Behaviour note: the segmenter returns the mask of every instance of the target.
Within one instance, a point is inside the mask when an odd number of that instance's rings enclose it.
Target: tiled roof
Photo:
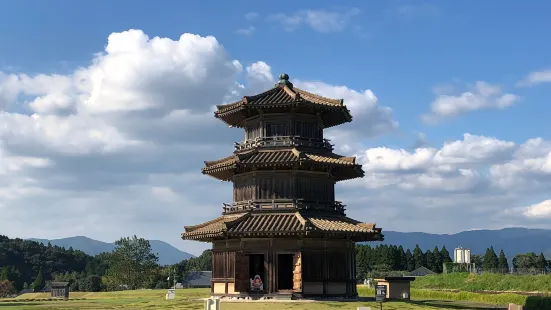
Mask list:
[[[184,227],[186,231],[186,235],[192,239],[193,239],[193,236],[204,236],[213,237],[218,235],[226,229],[228,223],[238,220],[242,217],[246,216],[248,214],[244,213],[243,214],[225,215],[219,217],[210,221],[197,225]]]
[[[202,169],[203,173],[208,174],[223,180],[231,178],[233,174],[229,171],[237,167],[237,165],[291,165],[300,162],[335,165],[348,168],[349,172],[342,175],[342,177],[336,177],[341,180],[364,176],[360,165],[355,164],[355,157],[346,157],[331,153],[316,154],[304,152],[294,148],[293,149],[281,150],[258,151],[250,152],[247,154],[237,154],[215,161],[206,161],[205,164],[207,166]],[[353,168],[351,171],[349,168]]]
[[[190,287],[199,286],[211,286],[212,271],[194,271],[196,272],[191,272],[186,275],[182,282],[184,284],[187,286],[192,286]]]
[[[314,104],[338,107],[343,107],[344,105],[342,99],[332,99],[317,95],[295,87],[290,87],[284,84],[278,84],[273,88],[259,94],[251,96],[245,96],[239,101],[227,104],[217,105],[218,113],[223,113],[243,105],[259,106],[270,105],[280,105],[294,103],[302,101]]]
[[[262,164],[285,163],[292,163],[297,161],[300,159],[290,149],[285,151],[262,151],[253,153],[249,156],[245,158],[240,162],[244,164]]]
[[[232,164],[237,162],[239,158],[235,155],[231,155],[224,158],[218,160],[212,161],[206,161],[204,162],[206,166],[207,167],[212,169],[224,167]]]
[[[346,165],[350,166],[355,165],[355,157],[346,157],[333,154],[329,154],[319,155],[307,153],[303,153],[305,157],[315,162],[324,163],[337,164],[342,165]]]
[[[290,83],[278,84],[275,87],[264,92],[253,96],[245,96],[239,101],[227,104],[217,105],[217,110],[214,115],[230,125],[240,127],[239,123],[247,117],[243,114],[237,113],[246,107],[269,108],[275,108],[289,106],[312,106],[320,112],[322,121],[326,128],[341,124],[352,120],[352,116],[344,104],[342,99],[333,99],[324,97],[295,87]]]
[[[327,105],[342,106],[344,105],[342,99],[332,99],[318,95],[296,88],[293,87],[293,90],[298,94],[304,99],[314,103]]]
[[[206,241],[210,241],[218,237],[231,236],[258,236],[281,235],[305,235],[313,233],[327,233],[335,235],[354,235],[358,239],[362,241],[375,240],[379,239],[382,231],[373,224],[362,223],[342,215],[336,214],[325,214],[321,215],[314,211],[297,211],[295,212],[282,212],[278,213],[268,212],[247,212],[228,218],[232,215],[226,215],[200,225],[195,226],[185,227],[185,231],[182,235],[183,239]]]
[[[317,229],[325,231],[348,232],[372,232],[375,228],[375,224],[362,223],[344,216],[326,216],[313,214],[304,218],[307,220]]]
[[[423,266],[420,266],[420,267],[414,270],[409,273],[409,276],[416,276],[414,277],[420,276],[424,276],[432,274],[436,273],[435,272]]]
[[[244,219],[234,226],[228,229],[228,232],[233,233],[252,233],[256,232],[267,233],[288,232],[304,230],[304,225],[294,213],[289,213],[285,214],[254,214]]]

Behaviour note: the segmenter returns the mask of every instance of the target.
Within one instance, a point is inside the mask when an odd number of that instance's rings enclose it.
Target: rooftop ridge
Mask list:
[[[325,101],[330,102],[334,102],[334,104],[343,105],[344,105],[344,100],[342,99],[335,99],[327,97],[322,96],[305,90],[301,89],[295,87],[293,90],[299,95],[304,98],[306,94],[306,97],[311,97]]]

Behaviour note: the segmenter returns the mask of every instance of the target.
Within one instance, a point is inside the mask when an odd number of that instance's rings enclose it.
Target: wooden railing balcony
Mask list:
[[[226,203],[223,203],[223,213],[231,213],[247,211],[264,210],[277,210],[294,209],[314,211],[334,211],[344,215],[346,208],[340,201],[328,202],[322,202],[310,200],[298,199],[274,199],[270,200],[260,200],[241,202],[235,202],[230,204]]]
[[[239,151],[246,150],[251,148],[260,147],[276,147],[281,146],[296,147],[294,146],[305,147],[323,149],[329,151],[333,151],[333,144],[327,139],[318,139],[310,138],[299,136],[274,136],[270,137],[261,137],[253,139],[247,140],[245,142],[239,143],[235,142],[234,147],[235,151]]]

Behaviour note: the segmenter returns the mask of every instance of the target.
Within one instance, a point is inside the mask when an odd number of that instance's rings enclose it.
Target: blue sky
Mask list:
[[[433,98],[432,89],[438,85],[455,81],[469,84],[481,79],[513,91],[517,80],[529,72],[548,67],[551,61],[551,40],[548,33],[551,28],[551,3],[547,1],[462,1],[383,1],[349,1],[346,7],[334,5],[333,1],[280,2],[276,5],[267,2],[243,1],[236,3],[225,1],[166,1],[161,5],[148,1],[46,1],[41,2],[21,0],[1,3],[0,36],[4,39],[0,49],[0,66],[14,71],[61,73],[89,64],[91,56],[105,46],[105,38],[111,33],[135,28],[144,30],[148,35],[175,38],[185,32],[214,36],[230,51],[231,56],[245,63],[264,60],[277,72],[286,71],[294,77],[346,85],[355,89],[373,88],[381,101],[392,107],[401,128],[400,134],[373,143],[390,143],[402,146],[410,142],[412,132],[426,132],[433,143],[460,137],[467,126],[472,133],[487,135],[499,134],[500,138],[521,141],[535,135],[546,136],[551,124],[545,121],[550,91],[541,87],[515,91],[524,98],[519,105],[507,110],[475,113],[434,128],[420,123],[418,116]],[[346,30],[332,33],[319,33],[308,27],[300,27],[294,32],[282,32],[282,24],[266,21],[267,15],[310,9],[326,9],[345,12],[351,8],[358,8],[360,12],[351,18]],[[238,35],[235,30],[256,27],[252,36]],[[259,13],[258,17],[248,20],[247,13]],[[513,122],[520,126],[502,126]]]
[[[0,131],[0,155],[14,161],[20,174],[7,184],[17,184],[20,196],[6,195],[4,206],[13,213],[7,233],[23,237],[54,238],[80,233],[108,241],[124,234],[140,233],[151,238],[176,241],[183,225],[190,225],[217,214],[221,200],[231,189],[199,174],[201,162],[227,155],[236,134],[193,108],[197,105],[215,105],[235,82],[246,85],[240,96],[257,90],[248,70],[273,77],[284,72],[323,95],[344,94],[346,104],[377,104],[342,132],[334,132],[336,145],[353,145],[345,151],[364,156],[367,175],[364,186],[353,183],[341,187],[353,215],[373,220],[390,230],[452,232],[466,229],[523,226],[551,228],[545,221],[551,216],[551,178],[547,176],[546,154],[551,150],[551,124],[548,120],[551,94],[551,1],[350,1],[338,6],[335,1],[112,1],[0,1],[0,115],[6,125]],[[165,86],[172,92],[163,97],[182,101],[180,108],[194,115],[178,124],[103,114],[86,105],[101,97],[96,103],[117,110],[125,99],[130,105],[147,97],[153,86],[164,84],[163,76],[184,78],[176,56],[185,58],[184,65],[201,64],[209,75],[195,88]],[[44,199],[46,194],[61,211],[74,207],[76,199],[83,206],[124,205],[142,210],[133,215],[119,211],[136,223],[104,231],[80,223],[64,233],[45,223],[31,232],[21,229],[32,221],[17,220],[20,210],[39,210]],[[144,39],[149,47],[157,36],[198,49],[163,59],[175,70],[145,68],[166,54],[145,54],[135,50],[125,59],[105,50],[109,39],[119,42],[131,42],[130,28],[142,31],[133,35]],[[484,82],[490,97],[510,94],[512,103],[496,109],[498,98],[477,97],[453,117],[440,117],[437,122],[426,122],[422,116],[431,112],[431,104],[449,97],[455,110],[461,103],[461,94],[474,89],[477,82]],[[205,214],[190,220],[183,214],[160,233],[139,226],[161,195],[173,215],[192,205],[205,205]],[[184,146],[193,130],[185,125],[203,121],[205,134],[219,136],[220,141],[209,140],[201,154],[189,155]],[[85,174],[84,166],[108,164],[115,168],[121,159],[135,158],[141,164],[101,175],[94,186]],[[135,86],[131,79],[119,85],[106,73],[102,84],[92,78],[94,72],[111,72],[113,77],[126,70],[143,74],[147,91]],[[476,220],[460,225],[450,220],[448,208],[463,208],[462,217],[489,216],[508,209],[488,223]],[[193,180],[194,186],[214,187],[224,193],[207,199],[194,196],[185,180]],[[179,38],[185,33],[214,37],[218,42],[201,51],[192,39]],[[418,224],[404,224],[411,215],[410,211],[420,218],[430,215],[442,224],[427,229],[429,221],[420,220]],[[242,69],[220,73],[213,68],[237,59]],[[157,146],[165,151],[148,149],[152,157],[142,158],[144,151],[132,149],[138,142]],[[81,78],[97,86],[83,90],[78,87],[78,67],[90,75]],[[173,131],[154,138],[143,133],[171,126]],[[110,177],[117,185],[103,187],[101,194],[89,192]],[[368,121],[388,125],[384,132],[372,133]],[[528,139],[542,138],[527,160]],[[538,82],[518,84],[534,72],[539,72]],[[371,90],[377,98],[356,98],[364,90]],[[89,224],[106,221],[98,210]],[[146,192],[151,189],[151,197],[138,196],[132,191]],[[404,200],[411,200],[413,189],[418,200],[402,206]],[[393,112],[386,116],[378,107],[389,107]],[[185,168],[178,161],[186,160],[195,164]],[[165,172],[177,168],[178,178]],[[378,206],[378,211],[365,205],[366,201]],[[181,141],[165,142],[169,137],[179,137]],[[418,153],[410,147],[415,144],[422,147]],[[109,37],[114,33],[124,33],[124,37]],[[172,158],[170,165],[158,158]],[[399,122],[396,128],[387,124],[392,121]],[[140,66],[127,59],[140,59]],[[209,149],[216,141],[222,147]],[[465,133],[480,137],[469,140]],[[42,116],[38,122],[31,113]],[[30,162],[20,158],[43,160]],[[141,197],[137,202],[127,197]],[[406,209],[402,219],[395,219]]]

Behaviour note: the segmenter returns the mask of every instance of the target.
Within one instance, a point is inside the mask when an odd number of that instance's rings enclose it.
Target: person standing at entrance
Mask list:
[[[257,291],[262,291],[263,289],[263,282],[261,277],[262,271],[262,267],[259,261],[257,259],[254,263],[253,272],[253,277],[251,280],[251,289]]]

